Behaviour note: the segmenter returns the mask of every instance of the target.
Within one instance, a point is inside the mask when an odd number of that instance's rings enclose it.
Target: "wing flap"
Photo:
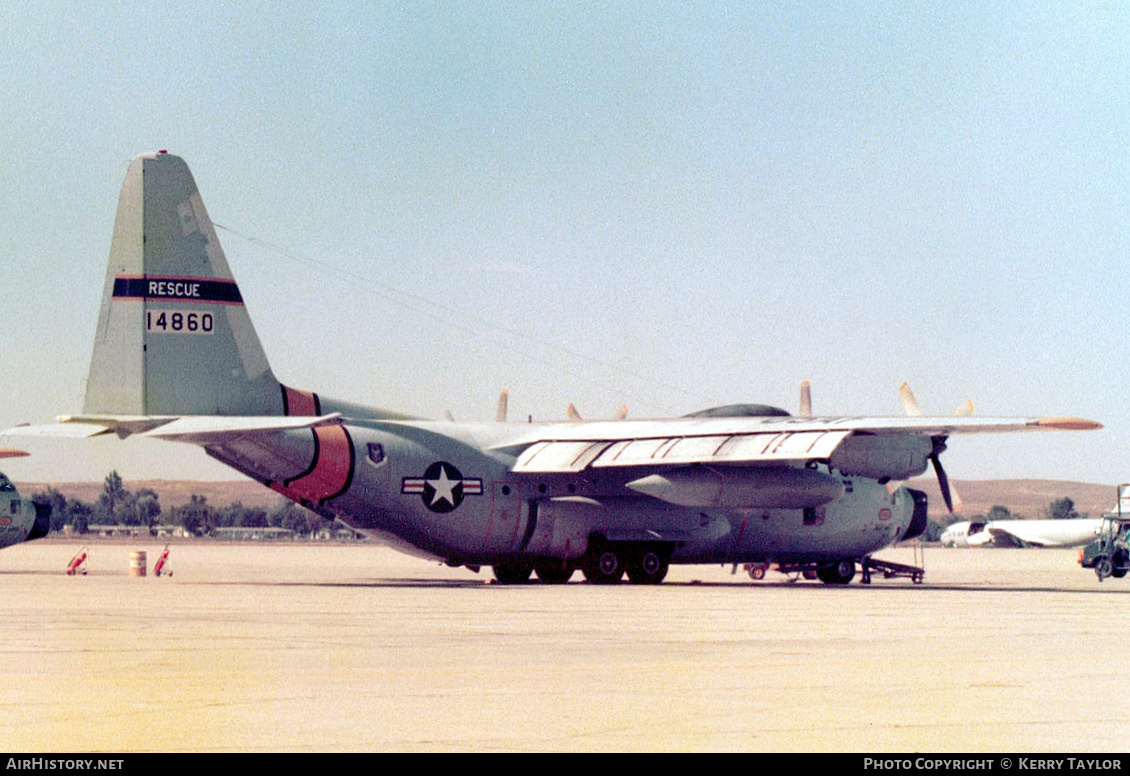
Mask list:
[[[516,473],[549,473],[580,472],[590,465],[594,468],[618,468],[638,466],[683,466],[695,463],[787,463],[829,458],[851,431],[816,431],[668,437],[612,441],[600,440],[538,442],[527,449],[519,458],[513,469]]]
[[[923,470],[925,457],[932,448],[932,437],[966,434],[1093,430],[1103,428],[1098,422],[1079,418],[1026,418],[946,416],[942,417],[724,418],[686,418],[667,420],[548,424],[491,449],[519,456],[513,470],[518,473],[567,473],[592,468],[679,465],[698,463],[789,463],[830,459],[837,450],[841,465],[860,473],[878,472],[872,476],[910,476]],[[891,465],[891,455],[897,455],[899,462]]]

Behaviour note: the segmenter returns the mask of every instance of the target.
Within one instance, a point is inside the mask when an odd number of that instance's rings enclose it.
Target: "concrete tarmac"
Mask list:
[[[884,579],[837,588],[771,573],[760,583],[720,566],[675,567],[662,587],[595,587],[576,581],[563,587],[487,585],[490,574],[448,568],[376,546],[187,543],[172,545],[173,578],[129,578],[129,551],[146,550],[151,570],[162,545],[148,542],[90,543],[88,576],[66,577],[63,569],[81,545],[47,540],[0,551],[0,710],[0,750],[16,752],[268,751],[598,751],[1123,752],[1130,746],[1130,662],[1125,657],[1130,618],[1130,579],[1104,581],[1076,564],[1076,550],[928,549],[924,584]],[[891,550],[883,557],[909,563],[910,551]]]

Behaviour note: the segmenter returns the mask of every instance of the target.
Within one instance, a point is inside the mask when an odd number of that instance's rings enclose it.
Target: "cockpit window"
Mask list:
[[[0,492],[14,492],[15,488],[5,475],[0,474]]]

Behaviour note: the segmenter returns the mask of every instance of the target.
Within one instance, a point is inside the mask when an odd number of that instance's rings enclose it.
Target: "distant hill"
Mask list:
[[[1047,517],[1046,510],[1051,502],[1067,496],[1072,499],[1078,512],[1097,518],[1113,507],[1116,501],[1115,486],[1052,480],[1021,480],[950,481],[960,496],[962,506],[957,514],[966,517],[984,515],[995,505],[1006,506],[1015,516],[1033,519]],[[910,486],[924,491],[929,496],[929,515],[936,520],[947,515],[936,479],[932,477],[920,477],[909,481]]]
[[[1066,496],[1075,501],[1077,511],[1096,517],[1108,510],[1115,502],[1115,487],[1108,485],[1049,480],[961,480],[952,482],[964,504],[958,514],[968,517],[986,514],[993,505],[1003,505],[1015,514],[1028,518],[1046,517],[1044,513],[1051,502]],[[238,501],[249,507],[269,507],[282,497],[268,488],[251,480],[206,482],[159,480],[124,481],[124,486],[133,492],[147,487],[158,493],[163,509],[186,504],[193,494],[204,496],[211,505],[224,506]],[[17,487],[28,496],[52,486],[69,498],[77,498],[90,503],[96,502],[103,489],[102,482],[74,483],[30,483],[16,482]],[[909,485],[927,493],[930,501],[930,516],[937,520],[947,515],[936,480],[932,476],[910,480]]]

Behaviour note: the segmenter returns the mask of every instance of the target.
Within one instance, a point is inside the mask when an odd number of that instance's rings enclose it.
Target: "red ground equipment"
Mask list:
[[[86,548],[83,548],[72,558],[67,567],[66,572],[67,576],[82,575],[87,575],[87,555]]]
[[[169,548],[166,546],[159,557],[154,566],[153,575],[158,577],[163,576],[172,576],[172,571],[168,564]]]

